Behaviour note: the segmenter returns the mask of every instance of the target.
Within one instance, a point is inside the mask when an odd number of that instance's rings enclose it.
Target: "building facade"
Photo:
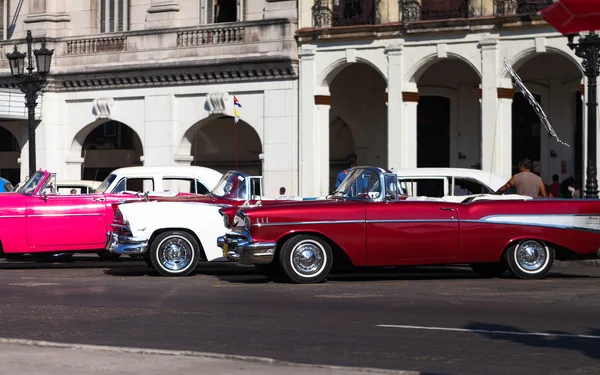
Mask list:
[[[233,169],[264,176],[266,195],[277,195],[280,186],[285,186],[292,195],[298,191],[298,67],[295,34],[297,27],[297,4],[293,0],[16,0],[2,2],[2,54],[0,62],[0,175],[16,183],[28,175],[27,113],[20,93],[10,73],[5,53],[11,53],[15,44],[20,51],[26,51],[25,32],[31,29],[37,49],[43,36],[54,53],[48,86],[38,100],[37,115],[37,166],[57,173],[57,178],[63,180],[93,179],[102,180],[111,170],[126,166],[202,165],[222,171]],[[236,124],[234,107],[240,116]],[[234,106],[234,96],[242,107]]]
[[[415,167],[460,167],[481,169],[509,178],[522,158],[529,157],[547,184],[555,173],[563,180],[571,175],[583,184],[585,125],[585,83],[580,61],[567,46],[567,39],[544,22],[536,13],[553,2],[546,0],[301,0],[299,8],[300,171],[301,195],[323,195],[332,188],[337,173],[345,167],[344,160],[349,152],[357,153],[360,164],[392,168]],[[506,59],[542,108],[559,138],[570,146],[557,142],[545,128],[528,100],[514,85],[504,65]]]

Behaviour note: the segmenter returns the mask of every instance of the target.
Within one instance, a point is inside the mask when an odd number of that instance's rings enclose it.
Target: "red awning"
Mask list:
[[[555,0],[554,4],[547,7],[541,11],[543,18],[551,25],[563,34],[570,34],[582,32],[600,30],[600,0]]]

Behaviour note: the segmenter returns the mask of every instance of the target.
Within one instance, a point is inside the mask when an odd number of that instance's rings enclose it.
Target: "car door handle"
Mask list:
[[[104,201],[104,198],[100,198],[102,197],[98,198],[93,198],[93,201],[101,202]]]
[[[454,211],[454,208],[447,207],[443,207],[439,209],[442,209],[440,210],[450,211]]]

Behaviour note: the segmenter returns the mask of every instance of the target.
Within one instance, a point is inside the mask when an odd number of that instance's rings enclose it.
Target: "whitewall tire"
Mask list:
[[[200,250],[199,245],[195,238],[188,233],[181,231],[170,231],[159,234],[152,242],[149,252],[150,260],[153,268],[163,276],[184,276],[188,275],[194,271],[199,261],[200,255]]]
[[[310,235],[298,235],[288,239],[283,245],[279,257],[279,262],[284,275],[292,282],[305,284],[316,283],[323,281],[329,273],[332,267],[333,259],[331,248],[326,241],[318,237]]]
[[[506,263],[511,273],[517,277],[524,279],[540,279],[546,276],[551,269],[555,258],[555,254],[554,249],[550,248],[542,241],[530,239],[524,239],[507,249],[505,256]]]

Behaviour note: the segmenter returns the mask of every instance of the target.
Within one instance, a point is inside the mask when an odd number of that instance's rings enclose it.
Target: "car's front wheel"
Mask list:
[[[324,280],[332,268],[333,258],[331,248],[327,242],[318,237],[310,235],[298,235],[288,239],[283,245],[279,257],[281,268],[285,276],[292,282],[306,284],[313,283],[317,283]]]
[[[522,279],[540,279],[546,276],[552,267],[555,257],[555,251],[540,240],[525,239],[507,249],[505,253],[505,259],[509,269],[512,274]]]
[[[149,254],[150,260],[153,268],[163,276],[185,276],[193,272],[199,262],[200,252],[199,244],[193,236],[188,233],[180,231],[169,231],[160,234],[152,241]]]

